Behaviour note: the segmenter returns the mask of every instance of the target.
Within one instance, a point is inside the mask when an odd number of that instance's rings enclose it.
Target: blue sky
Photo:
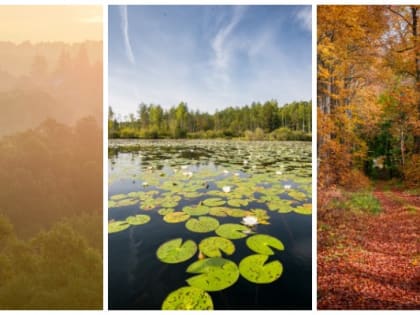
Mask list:
[[[257,101],[276,99],[282,104],[296,100],[311,100],[311,6],[109,6],[109,102],[115,112],[124,115],[135,112],[140,102],[159,104],[166,109],[184,100],[190,109],[211,112],[231,106],[241,106]]]

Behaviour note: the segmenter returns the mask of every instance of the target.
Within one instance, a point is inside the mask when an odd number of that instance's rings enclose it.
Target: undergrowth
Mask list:
[[[372,192],[368,191],[361,191],[357,192],[350,192],[344,193],[340,199],[333,199],[330,203],[329,208],[348,210],[355,212],[368,212],[374,214],[378,214],[382,210],[379,202]]]

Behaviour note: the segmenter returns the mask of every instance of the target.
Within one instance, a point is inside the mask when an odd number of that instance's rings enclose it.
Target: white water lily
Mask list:
[[[142,185],[144,186],[148,186],[148,182],[143,182]]]
[[[256,165],[252,165],[252,169],[256,169]]]
[[[250,227],[254,226],[258,224],[258,218],[254,216],[247,216],[243,218],[241,223],[245,225]]]
[[[227,170],[222,171],[226,174],[228,174],[230,172]]]
[[[284,185],[284,188],[288,190],[289,189],[291,189],[291,185]]]
[[[282,175],[283,174],[282,171],[276,171],[276,175]]]
[[[225,193],[229,193],[231,190],[231,186],[225,186],[222,188]]]
[[[188,167],[188,165],[183,165],[182,164],[181,169],[187,169]]]
[[[183,175],[185,176],[192,177],[193,175],[194,174],[190,171],[188,172],[184,172]]]
[[[243,162],[244,165],[248,164],[248,162],[249,161],[245,160]]]
[[[237,172],[233,174],[236,176],[240,176],[240,173]]]

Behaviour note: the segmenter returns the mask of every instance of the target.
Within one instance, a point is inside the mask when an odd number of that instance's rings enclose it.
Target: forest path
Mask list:
[[[420,197],[393,190],[386,191],[379,185],[373,193],[380,203],[383,210],[378,214],[374,214],[362,212],[358,213],[334,209],[334,214],[323,214],[317,224],[324,224],[318,237],[318,309],[420,309]]]

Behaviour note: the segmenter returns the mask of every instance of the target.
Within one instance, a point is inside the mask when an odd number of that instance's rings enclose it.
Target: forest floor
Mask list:
[[[337,190],[330,192],[332,202],[318,210],[318,309],[420,309],[420,195],[416,192],[405,191],[389,186],[385,183],[378,183],[373,191],[369,193],[378,205],[378,211],[373,212],[354,207],[347,201],[351,193],[344,193]]]

